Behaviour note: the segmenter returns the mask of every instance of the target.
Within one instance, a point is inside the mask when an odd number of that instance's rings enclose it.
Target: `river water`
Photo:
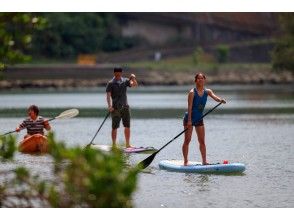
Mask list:
[[[207,154],[208,161],[212,163],[227,160],[231,162],[243,162],[246,166],[246,171],[241,175],[215,175],[191,174],[168,172],[158,168],[159,161],[165,159],[182,159],[181,148],[183,140],[182,136],[175,140],[156,156],[152,164],[144,172],[139,175],[138,187],[133,196],[133,203],[135,207],[294,207],[294,189],[293,185],[294,175],[294,114],[291,110],[294,106],[294,89],[289,85],[277,86],[211,86],[219,96],[225,97],[228,103],[218,108],[269,108],[268,113],[256,114],[255,112],[251,113],[218,114],[210,113],[205,119]],[[89,108],[105,108],[105,95],[102,87],[94,91],[46,92],[34,94],[29,91],[24,93],[14,92],[0,92],[0,108],[24,108],[33,103],[46,108],[64,107]],[[132,121],[132,144],[138,146],[151,146],[159,148],[182,131],[182,120],[178,115],[164,119],[149,117],[147,113],[144,119],[135,117]],[[149,87],[131,91],[128,96],[130,105],[134,108],[151,108],[160,109],[185,108],[188,87]],[[104,118],[84,118],[78,117],[73,119],[52,122],[57,139],[65,141],[69,145],[86,145],[91,139]],[[42,176],[50,178],[51,172],[50,167],[43,164],[51,164],[50,158],[46,156],[33,156],[17,153],[15,163],[29,167],[35,172],[41,173]],[[104,144],[111,144],[110,133],[111,121],[107,120],[104,126],[96,138],[95,143]],[[13,117],[2,118],[0,120],[0,131],[3,133],[14,128],[22,119]],[[196,161],[201,160],[194,132],[190,146],[189,159]],[[144,154],[128,155],[129,164],[135,164],[148,156]],[[120,143],[124,142],[123,132],[120,128],[117,139]],[[290,109],[290,111],[277,112],[271,113],[271,109],[278,108]],[[217,103],[209,100],[207,109]],[[10,169],[8,165],[1,164],[0,169]],[[23,133],[17,136],[22,138]]]

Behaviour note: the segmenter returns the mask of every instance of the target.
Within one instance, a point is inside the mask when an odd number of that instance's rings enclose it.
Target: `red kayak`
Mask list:
[[[19,147],[19,151],[23,153],[47,153],[48,151],[48,146],[47,137],[43,135],[39,134],[35,134],[35,135],[30,136],[22,141],[21,142]]]

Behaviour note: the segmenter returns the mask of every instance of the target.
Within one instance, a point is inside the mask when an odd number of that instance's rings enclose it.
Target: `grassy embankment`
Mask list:
[[[224,63],[222,64],[214,62],[199,62],[197,65],[193,60],[193,56],[185,56],[183,57],[164,59],[158,62],[152,61],[142,61],[130,63],[127,63],[128,66],[132,68],[144,68],[149,70],[158,71],[164,71],[173,73],[184,72],[190,72],[201,71],[210,73],[223,72],[242,72],[250,70],[263,71],[271,71],[271,63]]]
[[[164,59],[157,61],[149,60],[151,61],[140,61],[123,63],[119,63],[113,64],[113,66],[118,65],[126,66],[130,68],[137,69],[143,69],[155,71],[161,71],[173,73],[186,72],[195,72],[195,70],[199,70],[210,73],[215,73],[216,71],[225,72],[231,71],[236,72],[241,72],[249,70],[264,71],[271,71],[271,63],[223,63],[221,64],[216,62],[210,61],[208,62],[199,60],[199,63],[195,63],[192,55],[187,55],[189,56],[184,56],[180,57]],[[57,65],[64,64],[76,64],[76,59],[69,59],[65,60],[55,59],[37,58],[33,58],[27,65],[50,65],[59,64]]]
[[[131,109],[132,118],[182,118],[183,112],[187,111],[185,108],[181,108],[171,109],[167,108],[161,109],[156,109],[148,108],[146,109]],[[229,109],[221,108],[217,109],[213,114],[294,114],[294,108],[290,107],[282,108],[284,107],[269,108],[271,109],[265,107],[261,108],[256,107],[252,108],[230,108]],[[26,108],[5,108],[0,110],[0,117],[6,118],[7,117],[13,117],[26,118]],[[103,118],[106,113],[106,109],[98,108],[100,109],[92,108],[79,108],[80,113],[78,117],[99,117]],[[69,108],[42,108],[41,115],[47,118],[55,117],[55,116],[68,109]]]

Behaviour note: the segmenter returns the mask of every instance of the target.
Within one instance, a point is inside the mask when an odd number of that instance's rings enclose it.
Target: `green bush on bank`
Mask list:
[[[219,44],[221,45],[217,45],[216,49],[217,55],[217,61],[220,63],[226,63],[228,62],[229,54],[229,48],[228,46],[224,44]]]
[[[202,57],[204,53],[203,49],[201,48],[203,47],[197,47],[193,53],[193,56],[192,54],[194,64],[196,64],[196,65],[200,63],[202,61]]]
[[[66,148],[65,143],[56,142],[53,133],[48,136],[50,152],[49,154],[53,160],[52,174],[54,174],[51,180],[43,180],[40,176],[31,174],[30,170],[24,167],[19,167],[10,171],[0,171],[0,207],[132,207],[131,197],[136,187],[138,170],[137,168],[126,167],[126,162],[121,151],[115,149],[109,153],[104,153],[94,149],[77,147],[73,148]],[[16,142],[14,136],[0,137],[0,160],[5,163],[9,160],[12,160],[16,149]]]
[[[284,70],[288,70],[292,72],[293,74],[294,70],[294,14],[292,13],[281,13],[279,16],[279,20],[282,32],[282,34],[278,37],[276,46],[275,47],[272,53],[272,63],[273,69],[279,71]]]

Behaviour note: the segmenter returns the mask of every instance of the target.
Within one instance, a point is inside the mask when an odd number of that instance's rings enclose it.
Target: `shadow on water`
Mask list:
[[[124,164],[126,168],[131,168],[137,166],[137,165],[139,162],[134,160],[134,156],[139,155],[146,155],[146,153],[132,154],[130,154],[124,153],[123,156],[125,163],[126,164]],[[155,175],[158,170],[158,168],[154,166],[150,166],[140,171],[140,173],[147,174]]]

